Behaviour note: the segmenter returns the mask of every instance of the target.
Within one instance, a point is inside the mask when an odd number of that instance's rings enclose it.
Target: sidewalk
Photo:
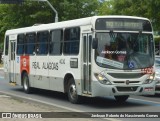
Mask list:
[[[12,113],[12,116],[14,112],[18,112],[19,113],[23,112],[23,113],[25,112],[27,113],[32,112],[30,113],[34,112],[71,112],[68,110],[53,106],[45,105],[31,101],[10,96],[0,93],[0,113],[6,112],[8,113]],[[76,118],[78,119],[72,118],[63,118],[66,117],[65,114],[66,113],[63,113],[62,118],[32,118],[28,119],[16,118],[11,118],[13,119],[6,118],[0,119],[0,121],[2,120],[5,121],[76,121],[74,120],[79,121],[91,121],[95,120],[96,121],[96,119],[86,118]],[[0,117],[2,117],[2,114],[0,114]],[[29,115],[27,114],[26,114],[27,116]],[[67,113],[66,114],[67,116]]]

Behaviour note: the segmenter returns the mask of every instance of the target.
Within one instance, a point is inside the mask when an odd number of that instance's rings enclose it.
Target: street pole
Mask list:
[[[58,12],[56,10],[48,0],[29,0],[32,1],[36,1],[43,2],[47,2],[47,3],[54,12],[55,14],[55,22],[58,22]]]
[[[58,12],[56,10],[51,4],[48,0],[46,0],[47,3],[55,13],[55,22],[58,22]]]

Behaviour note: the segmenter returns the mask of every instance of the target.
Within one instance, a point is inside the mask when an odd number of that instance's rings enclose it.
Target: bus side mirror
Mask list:
[[[92,48],[95,49],[99,48],[98,47],[98,38],[93,38],[92,44]]]

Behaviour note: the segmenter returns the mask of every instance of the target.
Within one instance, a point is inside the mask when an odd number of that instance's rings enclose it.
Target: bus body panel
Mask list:
[[[10,80],[9,77],[9,61],[8,56],[4,56],[4,78],[9,81]]]
[[[78,56],[74,57],[75,56],[71,56],[63,55],[64,56],[60,56],[54,57],[56,56],[50,56],[49,59],[50,62],[53,62],[53,66],[56,66],[52,68],[54,69],[49,69],[50,86],[50,89],[53,90],[64,92],[64,81],[67,81],[63,79],[65,78],[64,77],[68,74],[71,74],[74,78],[74,79],[78,80],[76,79],[80,79],[79,73],[80,75],[80,70],[81,70],[79,65],[80,61]],[[76,58],[78,61],[78,66],[77,68],[73,68],[69,67],[72,65],[70,65],[71,61],[72,58]]]
[[[16,58],[16,64],[15,62],[16,68],[16,73],[15,71],[16,75],[16,83],[20,85],[21,85],[21,79],[20,66],[20,56],[16,56],[15,60]]]

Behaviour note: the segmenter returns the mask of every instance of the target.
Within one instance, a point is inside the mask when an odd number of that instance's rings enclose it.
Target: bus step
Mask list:
[[[16,82],[10,82],[9,84],[12,86],[16,86],[17,85]]]

